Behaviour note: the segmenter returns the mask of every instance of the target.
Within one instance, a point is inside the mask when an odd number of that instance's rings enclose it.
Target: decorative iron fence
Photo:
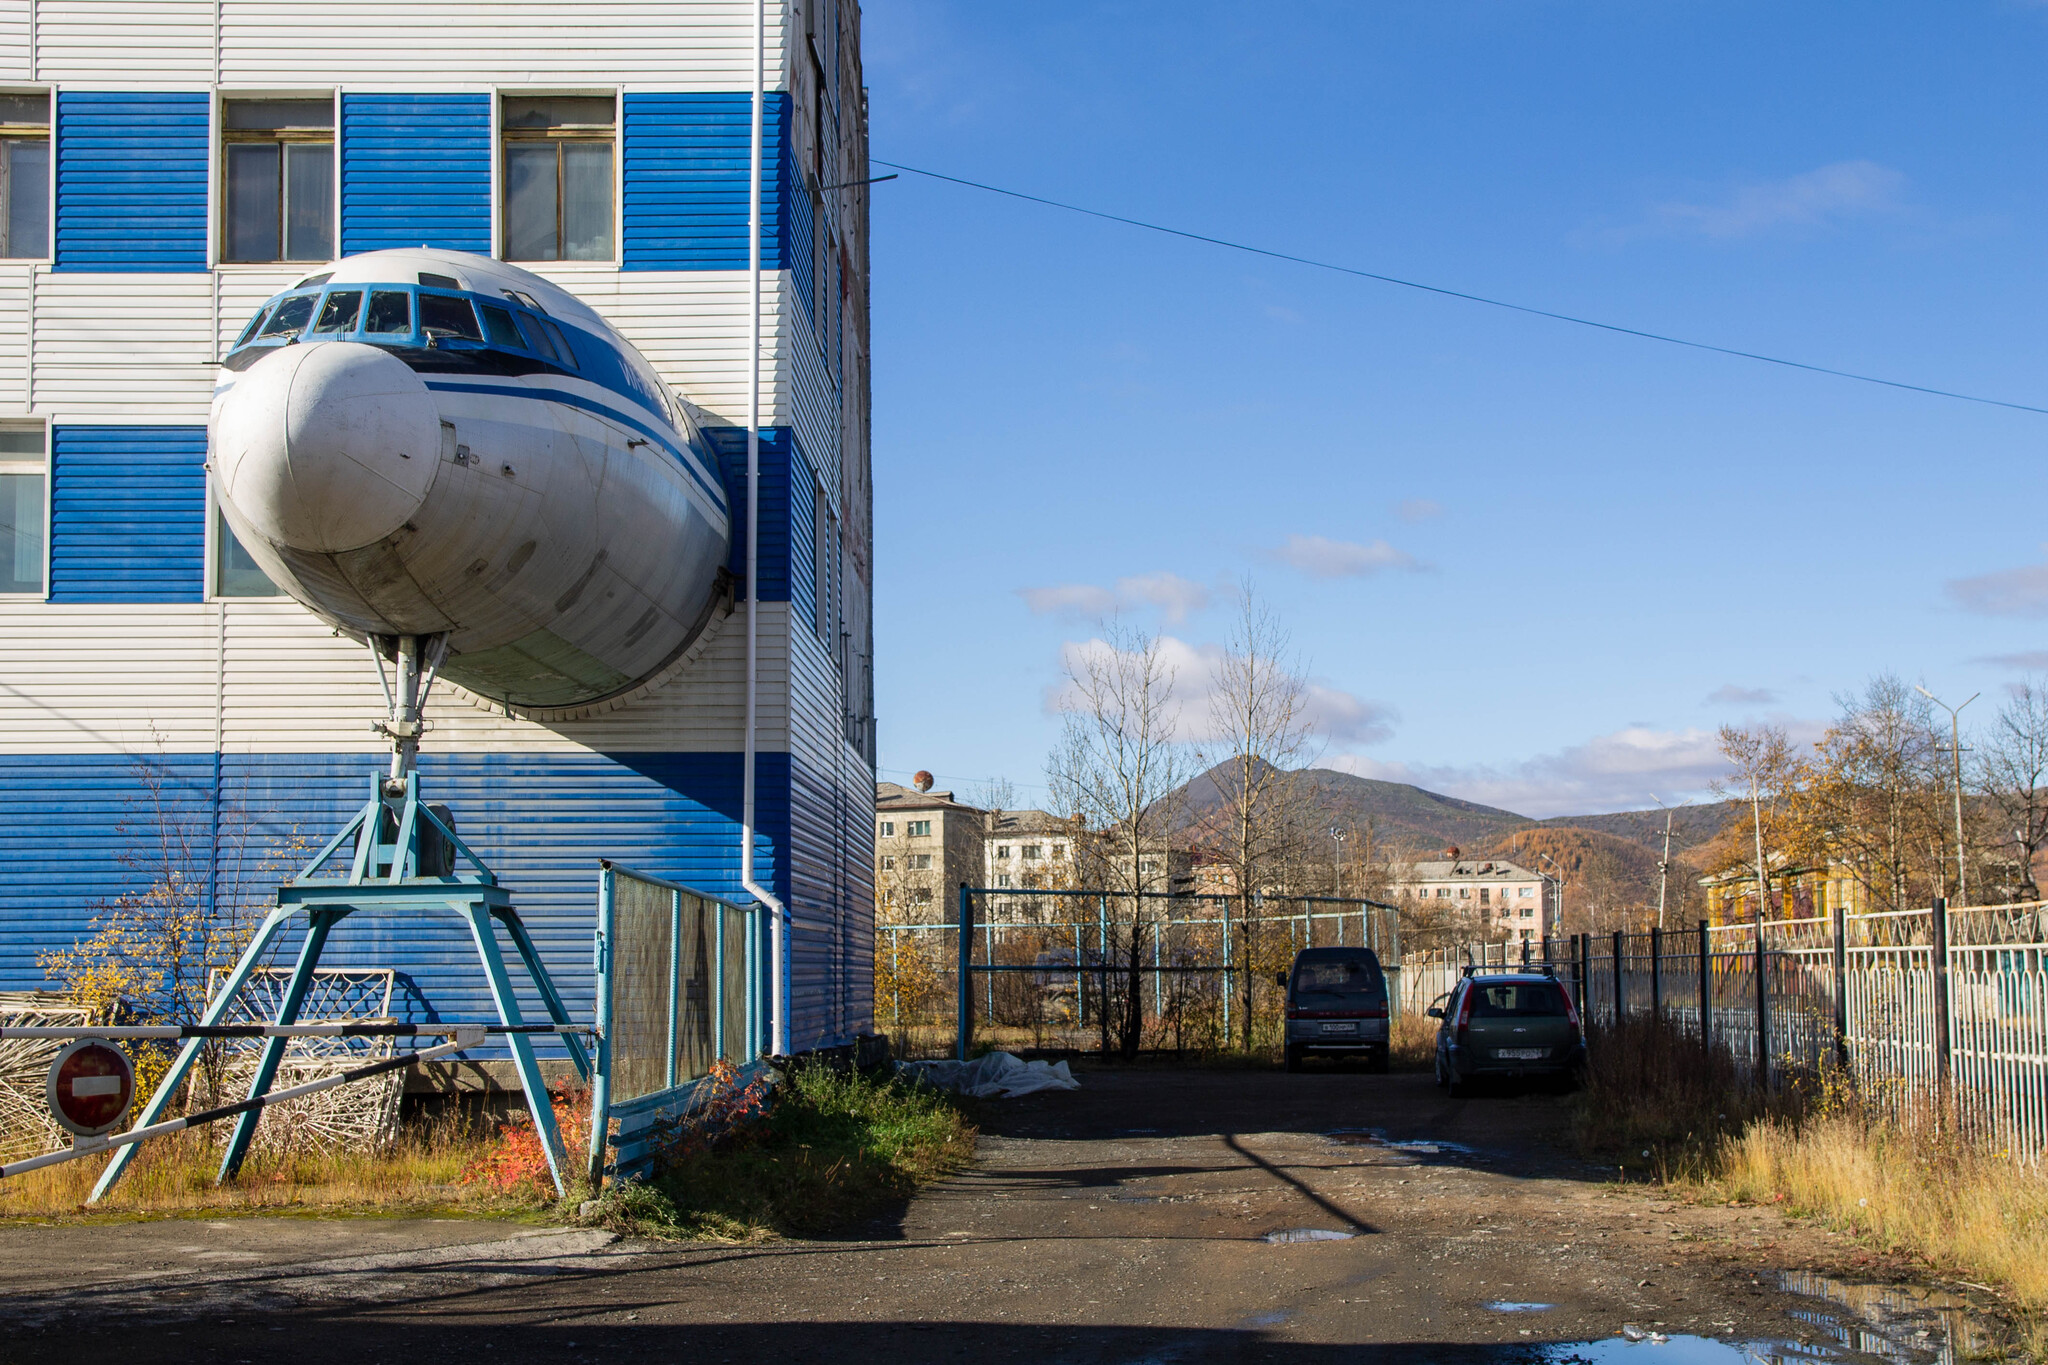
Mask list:
[[[1927,909],[1780,920],[1667,932],[1575,936],[1520,945],[1483,945],[1408,956],[1402,974],[1401,1009],[1418,1011],[1453,985],[1465,963],[1551,962],[1569,984],[1590,1026],[1654,1017],[1729,1054],[1745,1078],[1774,1084],[1833,1065],[1845,1069],[1866,1101],[1895,1113],[1935,1113],[1990,1149],[2033,1163],[2048,1151],[2048,904],[1950,908],[1938,901]]]

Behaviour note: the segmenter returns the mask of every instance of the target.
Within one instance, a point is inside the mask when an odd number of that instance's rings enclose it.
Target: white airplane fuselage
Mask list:
[[[520,707],[575,707],[627,691],[671,663],[701,631],[720,597],[732,526],[717,462],[695,421],[634,348],[575,296],[521,269],[463,253],[422,249],[373,252],[344,259],[266,303],[227,355],[209,421],[209,468],[218,503],[237,538],[281,590],[356,637],[447,635],[443,675],[477,693]]]

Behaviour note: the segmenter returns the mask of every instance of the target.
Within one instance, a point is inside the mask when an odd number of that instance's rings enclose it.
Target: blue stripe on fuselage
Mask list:
[[[720,510],[730,515],[723,490],[713,477],[700,468],[694,451],[686,447],[681,452],[656,430],[636,417],[578,395],[552,388],[512,387],[442,381],[422,375],[429,391],[475,394],[498,397],[518,397],[557,402],[591,412],[630,427],[644,435],[673,457],[687,470]]]

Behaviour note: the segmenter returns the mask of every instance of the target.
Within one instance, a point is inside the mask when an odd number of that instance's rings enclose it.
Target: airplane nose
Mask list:
[[[241,373],[215,410],[210,447],[217,492],[249,528],[279,547],[322,553],[346,551],[376,542],[401,528],[422,504],[437,472],[440,437],[439,410],[418,374],[387,350],[354,342],[327,342],[281,347]]]

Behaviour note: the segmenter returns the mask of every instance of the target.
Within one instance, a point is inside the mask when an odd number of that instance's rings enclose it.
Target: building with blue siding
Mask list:
[[[427,0],[404,7],[315,0],[0,0],[0,635],[0,991],[55,987],[38,958],[88,938],[110,905],[174,878],[219,916],[248,916],[355,809],[388,750],[371,726],[385,711],[368,651],[276,592],[231,537],[208,484],[206,421],[219,359],[261,303],[337,255],[422,244],[508,259],[575,292],[629,338],[698,414],[720,455],[731,505],[745,506],[748,389],[758,383],[761,420],[757,582],[735,534],[732,595],[681,659],[630,694],[579,708],[513,711],[444,683],[434,691],[420,771],[429,798],[451,804],[463,835],[511,889],[573,1011],[588,1017],[597,860],[603,858],[740,900],[745,600],[751,593],[760,627],[756,874],[788,907],[786,1013],[793,1050],[841,1045],[870,1030],[874,846],[865,101],[853,0],[772,0],[766,12],[760,352],[752,353],[749,221],[756,6],[735,1]],[[472,949],[455,923],[356,917],[335,934],[328,963],[396,968],[411,1017],[480,1020],[491,1012]]]

